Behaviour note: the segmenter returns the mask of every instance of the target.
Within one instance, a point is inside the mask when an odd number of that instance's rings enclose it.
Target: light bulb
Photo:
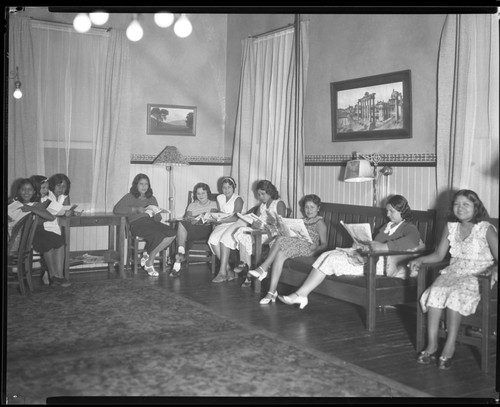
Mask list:
[[[190,35],[192,31],[192,26],[189,20],[186,15],[187,14],[181,14],[181,15],[177,21],[174,26],[174,31],[177,36],[181,38],[184,38]]]
[[[160,27],[164,28],[168,27],[173,23],[174,19],[174,15],[173,13],[165,12],[156,12],[154,16],[154,20],[156,24]]]
[[[108,20],[109,18],[109,14],[105,12],[94,12],[89,14],[91,22],[97,25],[101,25],[105,24]]]
[[[75,18],[73,22],[73,25],[76,31],[83,33],[88,32],[91,27],[92,23],[89,17],[86,13],[79,13]]]
[[[126,33],[128,39],[135,42],[140,40],[142,38],[143,34],[143,30],[140,24],[137,20],[138,19],[134,19],[127,28]]]
[[[16,89],[15,90],[13,93],[14,98],[18,99],[22,98],[22,92],[20,88],[21,87],[21,83],[20,81],[16,81],[15,84]]]

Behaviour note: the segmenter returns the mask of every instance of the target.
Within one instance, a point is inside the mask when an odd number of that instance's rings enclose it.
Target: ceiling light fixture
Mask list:
[[[156,24],[160,27],[165,28],[171,26],[174,20],[174,14],[169,12],[156,12],[154,16],[154,20]]]
[[[181,14],[181,15],[174,25],[174,31],[177,36],[181,38],[184,38],[190,35],[192,31],[192,26],[186,14]]]
[[[18,66],[17,68],[16,66],[15,83],[14,81],[15,89],[13,93],[13,97],[16,99],[21,99],[23,95],[21,89],[21,83],[19,80]]]
[[[74,27],[77,32],[84,33],[90,30],[92,23],[89,17],[86,13],[79,13],[75,18],[73,22]]]
[[[89,14],[90,19],[93,24],[99,25],[99,26],[104,24],[108,21],[109,17],[109,14],[105,12],[93,12]]]
[[[135,13],[132,21],[129,25],[126,31],[127,38],[132,41],[136,42],[140,40],[143,36],[144,33],[142,28],[138,20],[138,15],[136,14]]]

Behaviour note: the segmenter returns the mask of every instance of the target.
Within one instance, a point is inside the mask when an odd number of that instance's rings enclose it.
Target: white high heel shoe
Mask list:
[[[267,277],[268,273],[266,270],[265,270],[260,266],[255,270],[249,270],[248,273],[249,274],[254,277],[255,277],[260,281]],[[260,272],[259,270],[260,268]]]
[[[270,303],[271,302],[275,302],[278,295],[277,291],[273,292],[268,292],[265,297],[260,300],[259,304],[264,305],[266,305]],[[271,294],[271,298],[269,298],[268,299],[267,294]]]
[[[279,300],[288,305],[293,305],[298,304],[300,309],[303,309],[308,303],[308,297],[302,297],[295,293],[294,293],[289,296],[278,296]],[[294,296],[293,299],[291,296]]]

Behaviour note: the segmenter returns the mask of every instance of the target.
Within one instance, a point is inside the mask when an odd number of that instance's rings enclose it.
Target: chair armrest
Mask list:
[[[410,251],[397,251],[393,250],[389,251],[363,251],[360,253],[369,257],[391,256],[398,255],[414,255],[418,256],[425,255],[431,252],[432,252],[432,250],[424,249],[420,250]]]

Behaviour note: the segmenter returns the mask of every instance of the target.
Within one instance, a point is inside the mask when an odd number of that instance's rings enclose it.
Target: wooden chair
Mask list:
[[[480,353],[480,366],[482,371],[487,373],[489,369],[489,360],[490,354],[496,352],[497,330],[497,305],[498,283],[491,287],[492,274],[498,271],[498,266],[494,265],[484,274],[478,275],[478,279],[480,287],[481,299],[475,314],[462,318],[456,342],[471,345],[478,349]],[[420,298],[425,289],[431,285],[434,280],[438,277],[440,270],[449,265],[449,261],[442,261],[444,262],[423,264],[419,272],[417,279],[417,298]],[[417,326],[416,351],[423,350],[426,344],[427,322],[427,316],[422,312],[421,308],[417,303]],[[439,330],[439,337],[446,338],[446,312],[443,312]],[[490,222],[498,228],[498,219],[491,219]]]
[[[14,276],[13,268],[17,268],[17,281],[22,296],[26,296],[26,292],[24,282],[26,280],[30,293],[33,291],[33,286],[31,278],[31,248],[39,217],[38,215],[31,213],[24,217],[14,226],[8,246],[8,271]]]
[[[145,241],[141,238],[137,236],[132,235],[130,230],[130,226],[127,221],[126,231],[127,245],[127,258],[132,268],[133,273],[137,275],[140,259],[144,251]],[[168,263],[168,254],[167,254],[170,246],[161,251],[160,257],[160,261],[162,269],[162,272],[166,272]]]
[[[201,239],[199,240],[188,240],[186,243],[186,261],[188,265],[190,264],[209,263],[211,267],[211,272],[213,276],[215,274],[216,264],[216,257],[213,253],[206,239]],[[188,195],[187,206],[193,201],[192,191],[188,191]],[[211,193],[209,197],[210,200],[216,201],[218,194]]]

